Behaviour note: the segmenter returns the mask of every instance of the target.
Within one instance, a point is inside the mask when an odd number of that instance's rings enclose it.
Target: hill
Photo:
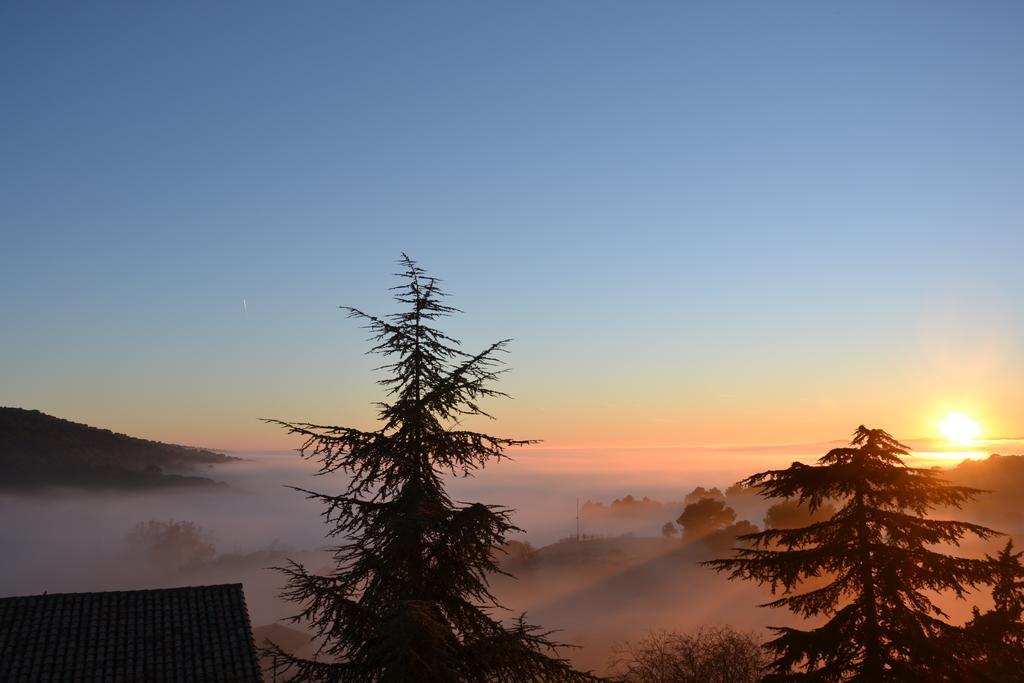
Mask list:
[[[996,526],[1000,531],[1018,533],[1024,530],[1024,514],[1019,503],[1024,499],[1024,456],[994,454],[984,459],[963,461],[945,473],[944,478],[955,484],[982,489],[987,491],[963,508],[986,522]]]
[[[685,543],[677,538],[616,537],[581,541],[564,541],[537,549],[527,557],[501,566],[516,577],[494,576],[491,584],[500,603],[515,613],[526,612],[533,622],[559,629],[559,639],[583,648],[566,652],[578,667],[595,669],[599,674],[609,674],[608,665],[625,640],[636,640],[661,629],[687,631],[703,625],[729,624],[741,630],[760,630],[764,624],[794,625],[798,622],[783,613],[769,613],[756,607],[770,598],[767,589],[733,582],[697,563],[717,556],[702,543]]]
[[[214,480],[192,474],[195,468],[237,460],[222,453],[141,439],[51,416],[35,410],[0,407],[0,490],[28,490],[50,486],[66,486],[94,489],[106,488],[133,489],[173,486],[225,486]]]

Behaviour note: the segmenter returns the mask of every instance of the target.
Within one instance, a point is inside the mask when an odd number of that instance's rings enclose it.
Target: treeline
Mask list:
[[[626,495],[621,498],[616,498],[609,504],[586,500],[581,507],[581,514],[587,519],[646,517],[652,514],[660,514],[667,509],[681,508],[684,503],[676,501],[661,502],[648,497],[636,498],[632,495]]]
[[[639,498],[629,495],[615,499],[609,504],[587,500],[581,509],[582,518],[588,527],[594,524],[655,524],[663,537],[679,537],[685,542],[703,541],[713,549],[727,548],[737,536],[757,531],[760,523],[765,527],[782,528],[795,526],[827,516],[828,506],[812,513],[796,501],[784,501],[768,506],[762,517],[754,521],[740,518],[732,505],[750,508],[750,497],[757,496],[757,490],[737,483],[723,490],[717,487],[698,486],[685,495],[681,501],[663,502],[646,497]],[[599,532],[594,538],[603,537]],[[574,536],[566,540],[575,540]]]

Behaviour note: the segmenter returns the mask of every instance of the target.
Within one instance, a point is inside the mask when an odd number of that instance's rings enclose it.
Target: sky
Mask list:
[[[0,405],[25,407],[147,438],[223,448],[286,448],[295,444],[261,416],[372,427],[377,390],[363,330],[336,308],[346,304],[382,314],[394,310],[387,293],[402,251],[443,280],[461,314],[448,327],[470,349],[511,336],[510,371],[500,386],[515,398],[492,406],[495,433],[543,439],[547,448],[803,443],[846,438],[861,422],[905,438],[931,437],[941,416],[952,409],[975,416],[989,438],[1024,435],[1024,316],[1020,267],[1024,240],[1024,6],[1019,3],[606,2],[500,3],[3,3],[0,14]]]

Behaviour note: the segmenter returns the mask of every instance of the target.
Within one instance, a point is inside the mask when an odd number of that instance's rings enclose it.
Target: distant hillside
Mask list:
[[[141,439],[61,419],[33,410],[0,407],[0,490],[23,490],[48,486],[68,486],[86,488],[117,488],[128,489],[196,485],[208,486],[223,485],[211,479],[190,474],[196,467],[238,460],[220,453]]]
[[[965,506],[965,510],[996,526],[1001,531],[1016,533],[1024,530],[1024,513],[1020,504],[1024,499],[1024,455],[1002,455],[994,454],[983,460],[965,460],[943,474],[944,478],[955,484],[982,489],[990,492],[981,495]]]

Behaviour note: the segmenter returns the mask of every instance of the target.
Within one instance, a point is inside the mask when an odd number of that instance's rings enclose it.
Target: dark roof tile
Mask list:
[[[59,594],[0,598],[0,681],[72,681],[86,683],[97,681],[261,681],[241,584],[134,591]]]

